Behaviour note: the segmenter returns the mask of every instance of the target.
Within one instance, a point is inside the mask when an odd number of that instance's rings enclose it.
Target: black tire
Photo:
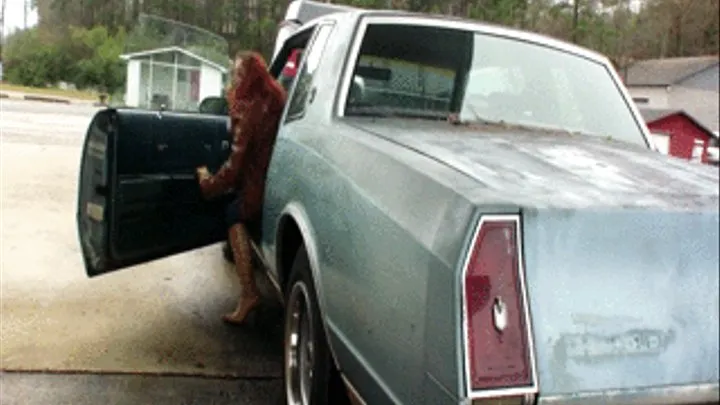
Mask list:
[[[314,405],[333,405],[350,404],[341,382],[339,374],[335,368],[329,348],[322,320],[307,254],[302,246],[295,257],[285,292],[286,296],[284,331],[284,396],[284,403],[289,405],[304,404],[300,393],[299,402],[291,392],[291,384],[300,377],[294,378],[295,373],[291,369],[289,362],[292,351],[289,336],[294,324],[301,324],[297,317],[293,316],[298,300],[297,295],[307,295],[307,310],[310,314],[309,322],[312,326],[312,345],[313,349],[312,376],[307,403]],[[298,348],[296,358],[301,358],[302,348]]]

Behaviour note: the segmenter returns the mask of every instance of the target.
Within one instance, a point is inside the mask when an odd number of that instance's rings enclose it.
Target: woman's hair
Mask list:
[[[267,70],[268,68],[264,59],[259,53],[251,51],[240,51],[236,55],[232,73],[231,85],[227,92],[228,103],[231,117],[237,117],[241,111],[253,97],[257,96],[257,92],[264,88],[264,82],[272,79]],[[237,69],[238,65],[242,66],[242,69]]]

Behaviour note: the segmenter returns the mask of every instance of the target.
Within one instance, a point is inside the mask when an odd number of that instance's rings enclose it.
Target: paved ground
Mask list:
[[[281,363],[280,309],[271,302],[252,327],[234,328],[223,325],[219,320],[220,314],[232,308],[237,293],[232,269],[222,259],[218,245],[89,280],[84,273],[74,224],[76,183],[82,137],[95,108],[89,105],[58,104],[2,99],[0,103],[0,345],[0,363],[5,373],[0,374],[0,404],[94,404],[102,401],[114,404],[230,404],[276,404],[280,387]],[[153,373],[169,373],[176,377],[151,376]],[[110,375],[115,372],[136,373],[132,375]],[[62,374],[70,371],[81,371],[88,374]],[[51,375],[35,373],[43,370],[53,371]]]
[[[0,378],[0,405],[95,405],[99,404],[126,405],[250,405],[264,404],[281,405],[281,400],[278,390],[278,384],[276,380],[258,379],[226,380],[185,377],[162,377],[135,375],[128,376],[110,375],[56,375],[1,373]]]
[[[19,101],[15,99],[0,99],[0,117],[2,133],[2,143],[21,143],[29,145],[59,145],[74,146],[72,153],[78,153],[86,127],[92,115],[98,109],[88,104],[71,105],[25,101]],[[13,152],[9,148],[7,152]]]
[[[46,94],[39,93],[29,94],[22,92],[10,90],[6,90],[4,86],[0,86],[0,99],[26,100],[31,101],[39,101],[60,104],[69,104],[90,105],[97,104],[99,100],[92,100],[71,98],[58,95]]]

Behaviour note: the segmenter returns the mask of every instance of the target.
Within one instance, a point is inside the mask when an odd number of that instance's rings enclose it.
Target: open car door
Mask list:
[[[225,210],[233,195],[208,201],[203,198],[195,172],[197,167],[206,165],[211,172],[216,172],[230,154],[231,139],[227,109],[221,98],[209,97],[198,106],[199,113],[125,108],[104,110],[97,113],[90,124],[83,149],[78,192],[77,225],[87,275],[91,277],[205,246],[226,239]],[[288,88],[294,75],[293,64],[299,63],[301,50],[312,34],[314,27],[306,27],[286,41],[270,67],[271,74]],[[175,38],[178,28],[155,25],[146,31],[153,33],[167,31]],[[169,20],[159,19],[164,25]]]
[[[227,111],[223,109],[223,77],[229,73],[228,44],[225,39],[206,30],[153,15],[141,14],[127,38],[124,59],[129,62],[124,105],[120,108],[110,108],[96,113],[87,131],[80,170],[77,213],[77,225],[87,273],[90,277],[201,247],[226,239],[225,208],[231,196],[208,201],[203,198],[196,175],[196,167],[205,166],[215,173],[230,154],[231,139]]]
[[[212,171],[216,171],[228,156],[230,148],[227,116],[121,109],[107,109],[96,114],[88,129],[82,156],[78,191],[77,224],[87,273],[90,277],[204,246],[225,239],[224,211],[230,197],[207,201],[202,197],[195,172],[196,167],[206,165]]]

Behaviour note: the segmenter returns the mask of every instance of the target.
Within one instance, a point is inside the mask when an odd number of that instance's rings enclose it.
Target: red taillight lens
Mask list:
[[[481,220],[464,272],[464,314],[466,345],[467,379],[469,391],[483,391],[507,388],[535,387],[529,337],[529,327],[526,312],[524,289],[518,240],[519,217],[486,217]]]

